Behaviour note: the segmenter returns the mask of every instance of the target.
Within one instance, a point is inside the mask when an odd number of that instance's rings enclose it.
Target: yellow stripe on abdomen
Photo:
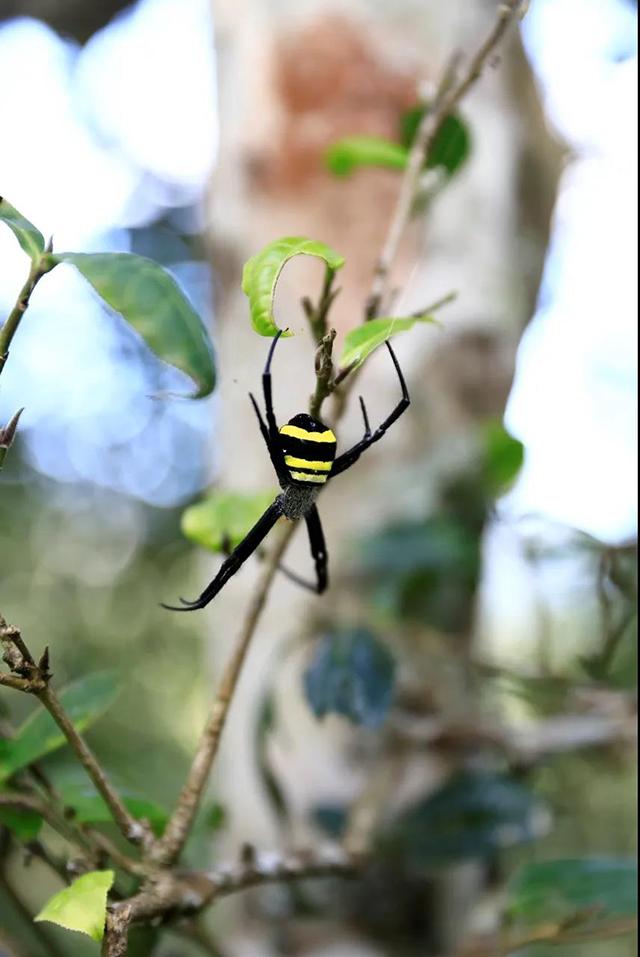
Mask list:
[[[294,467],[312,469],[318,471],[330,471],[333,463],[330,461],[310,461],[302,458],[298,458],[291,455],[285,455],[285,462],[287,466]]]
[[[291,472],[291,477],[295,480],[302,482],[309,483],[323,484],[327,481],[328,475],[316,475],[299,472]]]
[[[279,429],[281,434],[308,441],[328,443],[335,443],[336,439],[334,433],[330,430],[323,432],[314,432],[308,431],[300,427],[288,424]]]

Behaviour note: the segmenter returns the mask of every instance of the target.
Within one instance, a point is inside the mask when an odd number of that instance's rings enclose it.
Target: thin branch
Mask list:
[[[324,401],[332,391],[330,383],[333,372],[332,352],[336,333],[336,329],[331,329],[328,334],[324,335],[320,342],[315,356],[316,376],[316,386],[314,394],[310,398],[309,412],[315,419],[319,418],[321,408]]]
[[[342,844],[348,854],[361,857],[370,853],[375,833],[391,794],[396,790],[402,775],[404,756],[403,750],[396,747],[394,751],[389,751],[382,759],[377,762],[370,776],[349,811]]]
[[[23,640],[18,628],[8,624],[0,615],[0,639],[4,647],[4,660],[10,665],[11,669],[27,677],[18,677],[0,672],[0,683],[21,691],[33,694],[38,698],[51,715],[107,805],[115,822],[127,840],[137,844],[151,839],[148,830],[129,813],[95,756],[75,727],[49,684],[48,653],[46,649],[37,665]]]
[[[268,559],[263,569],[233,651],[222,678],[186,781],[163,836],[151,852],[150,857],[154,862],[169,865],[177,860],[185,844],[199,805],[220,741],[245,657],[263,609],[280,561],[295,529],[295,523],[288,523],[280,529]]]
[[[322,290],[316,307],[308,297],[304,297],[301,302],[309,323],[314,341],[319,344],[326,334],[328,314],[332,304],[341,289],[333,289],[333,283],[336,275],[335,270],[327,265]]]
[[[443,296],[421,309],[417,310],[410,314],[410,318],[419,318],[431,315],[434,312],[454,301],[458,295],[457,291],[454,290]]]
[[[242,862],[211,872],[207,875],[216,887],[214,898],[228,896],[264,884],[278,882],[289,882],[334,876],[351,877],[363,866],[364,856],[350,853],[340,846],[328,845],[316,850],[301,850],[283,854],[272,852],[257,853],[249,865]]]
[[[493,52],[502,39],[511,23],[517,18],[522,0],[506,0],[499,4],[496,21],[491,31],[472,59],[467,70],[459,81],[443,91],[432,111],[425,113],[417,132],[411,148],[406,169],[402,181],[396,206],[382,250],[376,265],[373,282],[367,304],[367,318],[373,318],[378,315],[387,293],[390,274],[398,252],[401,241],[409,221],[425,158],[430,150],[444,120],[453,113],[464,96],[480,77]]]
[[[102,957],[126,957],[128,949],[128,938],[132,917],[132,908],[127,902],[112,910],[108,910],[104,935],[101,952]]]
[[[27,693],[33,693],[41,687],[41,680],[37,679],[33,680],[19,677],[5,672],[0,671],[0,685],[12,688]]]
[[[140,861],[136,861],[120,851],[106,836],[94,828],[86,825],[83,830],[92,845],[109,857],[114,864],[124,871],[134,876],[143,877],[148,875],[149,869]]]
[[[112,905],[111,913],[116,915],[127,907],[130,923],[148,924],[171,914],[171,919],[193,916],[208,907],[217,899],[264,884],[298,881],[335,876],[351,877],[364,863],[363,859],[349,854],[342,848],[334,845],[314,850],[299,850],[288,853],[268,852],[256,853],[248,860],[240,860],[206,874],[193,872],[167,871],[159,873],[141,892],[125,902]]]
[[[31,295],[40,279],[57,264],[50,257],[52,246],[50,240],[42,257],[32,265],[28,278],[20,292],[17,301],[0,330],[0,375],[1,375],[9,355],[9,349],[13,338],[19,326],[21,320],[29,305]]]
[[[34,692],[60,728],[74,752],[106,804],[115,822],[126,839],[137,844],[141,843],[146,835],[146,829],[129,812],[119,796],[93,753],[76,729],[48,683],[42,690]]]

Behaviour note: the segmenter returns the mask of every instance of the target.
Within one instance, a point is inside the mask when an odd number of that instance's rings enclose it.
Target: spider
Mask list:
[[[262,436],[266,445],[282,491],[240,543],[226,558],[215,577],[195,601],[180,599],[182,606],[161,605],[171,611],[190,611],[205,608],[257,548],[281,516],[293,521],[305,519],[308,531],[311,554],[315,564],[316,583],[309,583],[292,572],[282,569],[293,580],[320,595],[328,586],[327,561],[328,557],[320,517],[315,503],[320,490],[327,481],[351,467],[365,450],[383,437],[387,430],[409,406],[410,398],[399,363],[389,342],[385,342],[397,373],[402,393],[401,399],[389,416],[375,431],[371,431],[364,400],[359,397],[364,423],[364,436],[354,446],[336,458],[336,436],[325,424],[306,413],[298,413],[279,429],[275,417],[272,398],[271,364],[281,330],[270,347],[262,379],[266,416],[266,424],[254,395],[250,395]]]

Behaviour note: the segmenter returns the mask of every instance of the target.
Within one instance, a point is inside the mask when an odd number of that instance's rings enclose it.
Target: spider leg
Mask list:
[[[277,568],[284,576],[294,583],[316,594],[324,593],[328,584],[327,567],[327,555],[326,546],[317,508],[314,506],[312,511],[308,515],[306,520],[312,556],[315,560],[316,576],[316,581],[309,581],[287,567],[280,563]],[[264,554],[259,556],[263,558]]]
[[[270,348],[262,378],[267,423],[271,440],[275,443],[278,433],[278,429],[273,406],[271,374],[270,368],[275,348],[281,335],[284,330],[279,330],[277,334],[274,338]]]
[[[327,569],[328,557],[324,535],[317,507],[314,504],[306,517],[306,521],[311,551],[315,564],[317,582],[315,591],[321,595],[326,589],[328,585],[328,573]]]
[[[261,411],[253,394],[248,393],[258,420],[261,433],[268,450],[274,469],[277,475],[280,486],[284,488],[288,478],[288,474],[284,459],[284,454],[280,445],[276,442],[272,441],[269,431],[262,417]]]
[[[215,597],[231,577],[235,574],[250,555],[255,551],[283,513],[282,502],[282,496],[279,495],[245,537],[223,563],[215,577],[197,599],[190,603],[181,598],[182,606],[173,606],[162,603],[162,607],[169,610],[178,611],[190,611],[203,608]]]
[[[361,440],[335,460],[331,472],[331,478],[343,472],[354,464],[363,452],[373,444],[381,439],[389,428],[403,413],[410,406],[410,398],[406,384],[395,353],[389,341],[385,341],[396,370],[402,391],[401,399],[392,412],[374,432],[370,433],[368,419],[364,403],[361,398],[361,406],[365,422],[365,435]]]
[[[359,400],[364,421],[365,429],[365,433],[364,438],[369,438],[371,434],[371,430],[368,415],[363,397],[359,395]]]

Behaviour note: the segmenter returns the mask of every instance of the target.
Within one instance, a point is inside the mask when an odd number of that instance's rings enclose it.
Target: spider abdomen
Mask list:
[[[329,477],[336,452],[336,439],[334,433],[325,425],[308,414],[302,413],[295,416],[279,430],[279,439],[284,455],[287,468],[292,481],[297,484],[318,486],[324,484]]]

